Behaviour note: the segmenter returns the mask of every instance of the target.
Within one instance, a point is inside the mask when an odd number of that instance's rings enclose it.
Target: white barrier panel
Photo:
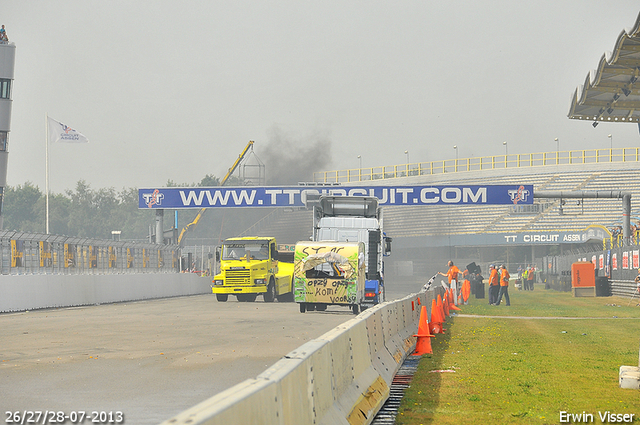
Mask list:
[[[179,414],[165,423],[170,424],[194,424],[219,425],[242,424],[270,424],[279,425],[283,423],[277,409],[279,401],[275,382],[262,379],[250,379],[242,382],[229,389],[218,394]]]
[[[415,294],[394,302],[385,303],[372,307],[358,316],[294,350],[254,379],[248,380],[219,394],[163,423],[164,425],[191,424],[226,425],[232,423],[283,425],[316,424],[329,425],[365,425],[371,422],[388,397],[392,379],[406,357],[415,347],[415,336],[421,309],[416,306],[418,296],[423,305],[442,289],[430,290],[430,294]]]
[[[0,280],[0,313],[59,307],[67,307],[180,296],[211,293],[211,283],[210,278],[188,273],[145,273],[143,274],[84,275],[29,275],[3,276]]]
[[[317,384],[314,380],[318,371],[314,366],[312,356],[317,353],[326,351],[325,347],[328,342],[324,341],[311,340],[292,352],[257,377],[259,379],[268,380],[275,383],[279,404],[278,408],[280,412],[279,421],[273,424],[293,425],[297,424],[314,423],[316,415],[315,398],[318,394],[315,388]],[[261,422],[259,417],[254,417],[249,423],[269,423]],[[260,415],[257,410],[255,414]]]

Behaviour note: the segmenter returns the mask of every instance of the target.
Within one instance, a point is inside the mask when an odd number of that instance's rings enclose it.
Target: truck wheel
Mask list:
[[[300,313],[305,313],[306,311],[306,307],[305,303],[300,303],[299,305]]]
[[[359,306],[358,304],[354,304],[353,306],[352,304],[352,311],[354,315],[357,315],[359,312]]]
[[[270,303],[274,301],[276,296],[275,285],[273,279],[271,279],[268,285],[267,290],[263,295],[264,302],[266,302]]]
[[[327,305],[325,304],[316,304],[315,308],[317,312],[318,311],[326,311],[327,307]]]
[[[217,301],[220,302],[226,302],[228,299],[228,294],[216,294]]]

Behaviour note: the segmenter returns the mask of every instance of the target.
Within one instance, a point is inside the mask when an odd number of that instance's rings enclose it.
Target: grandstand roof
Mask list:
[[[640,122],[640,57],[640,13],[632,28],[624,29],[617,38],[613,52],[605,52],[600,59],[597,69],[588,73],[584,84],[578,87],[573,94],[570,110],[568,115],[570,119],[592,120],[594,128],[599,121],[616,122]]]

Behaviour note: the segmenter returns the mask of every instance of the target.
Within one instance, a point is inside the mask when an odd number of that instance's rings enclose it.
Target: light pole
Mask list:
[[[358,155],[357,157],[359,160],[359,168],[362,169],[362,159],[361,155]]]
[[[505,150],[505,168],[507,168],[508,164],[508,149],[507,142],[505,141],[503,141],[503,143]]]
[[[612,153],[612,134],[609,134],[608,137],[610,140],[610,162],[613,162]]]
[[[610,140],[610,149],[612,149],[612,134],[609,134],[608,137]]]
[[[454,171],[457,172],[458,156],[458,152],[457,147],[458,149],[457,145],[454,145],[453,147],[455,151],[455,158]]]
[[[556,136],[555,140],[557,149],[556,150],[556,163],[558,166],[559,162],[559,140]]]
[[[406,156],[406,163],[409,164],[409,154],[408,150],[405,150],[404,152]]]
[[[361,155],[358,155],[357,157],[359,160],[359,168],[358,173],[359,179],[357,180],[362,181],[362,159]]]

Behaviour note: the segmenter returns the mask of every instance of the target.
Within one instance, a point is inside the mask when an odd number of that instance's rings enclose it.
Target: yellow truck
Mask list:
[[[293,302],[293,264],[279,260],[279,253],[275,238],[271,237],[239,237],[226,239],[220,250],[216,252],[216,258],[220,264],[220,273],[216,275],[212,281],[212,290],[219,302],[227,302],[229,295],[235,295],[240,302],[253,302],[261,294],[265,302],[272,302],[276,299],[281,302]]]
[[[354,314],[358,314],[365,301],[365,247],[363,242],[342,242],[323,241],[319,242],[300,242],[296,244],[294,256],[294,275],[295,301],[299,303],[301,313],[314,310],[321,311],[326,310],[328,305],[340,305],[350,307]]]

